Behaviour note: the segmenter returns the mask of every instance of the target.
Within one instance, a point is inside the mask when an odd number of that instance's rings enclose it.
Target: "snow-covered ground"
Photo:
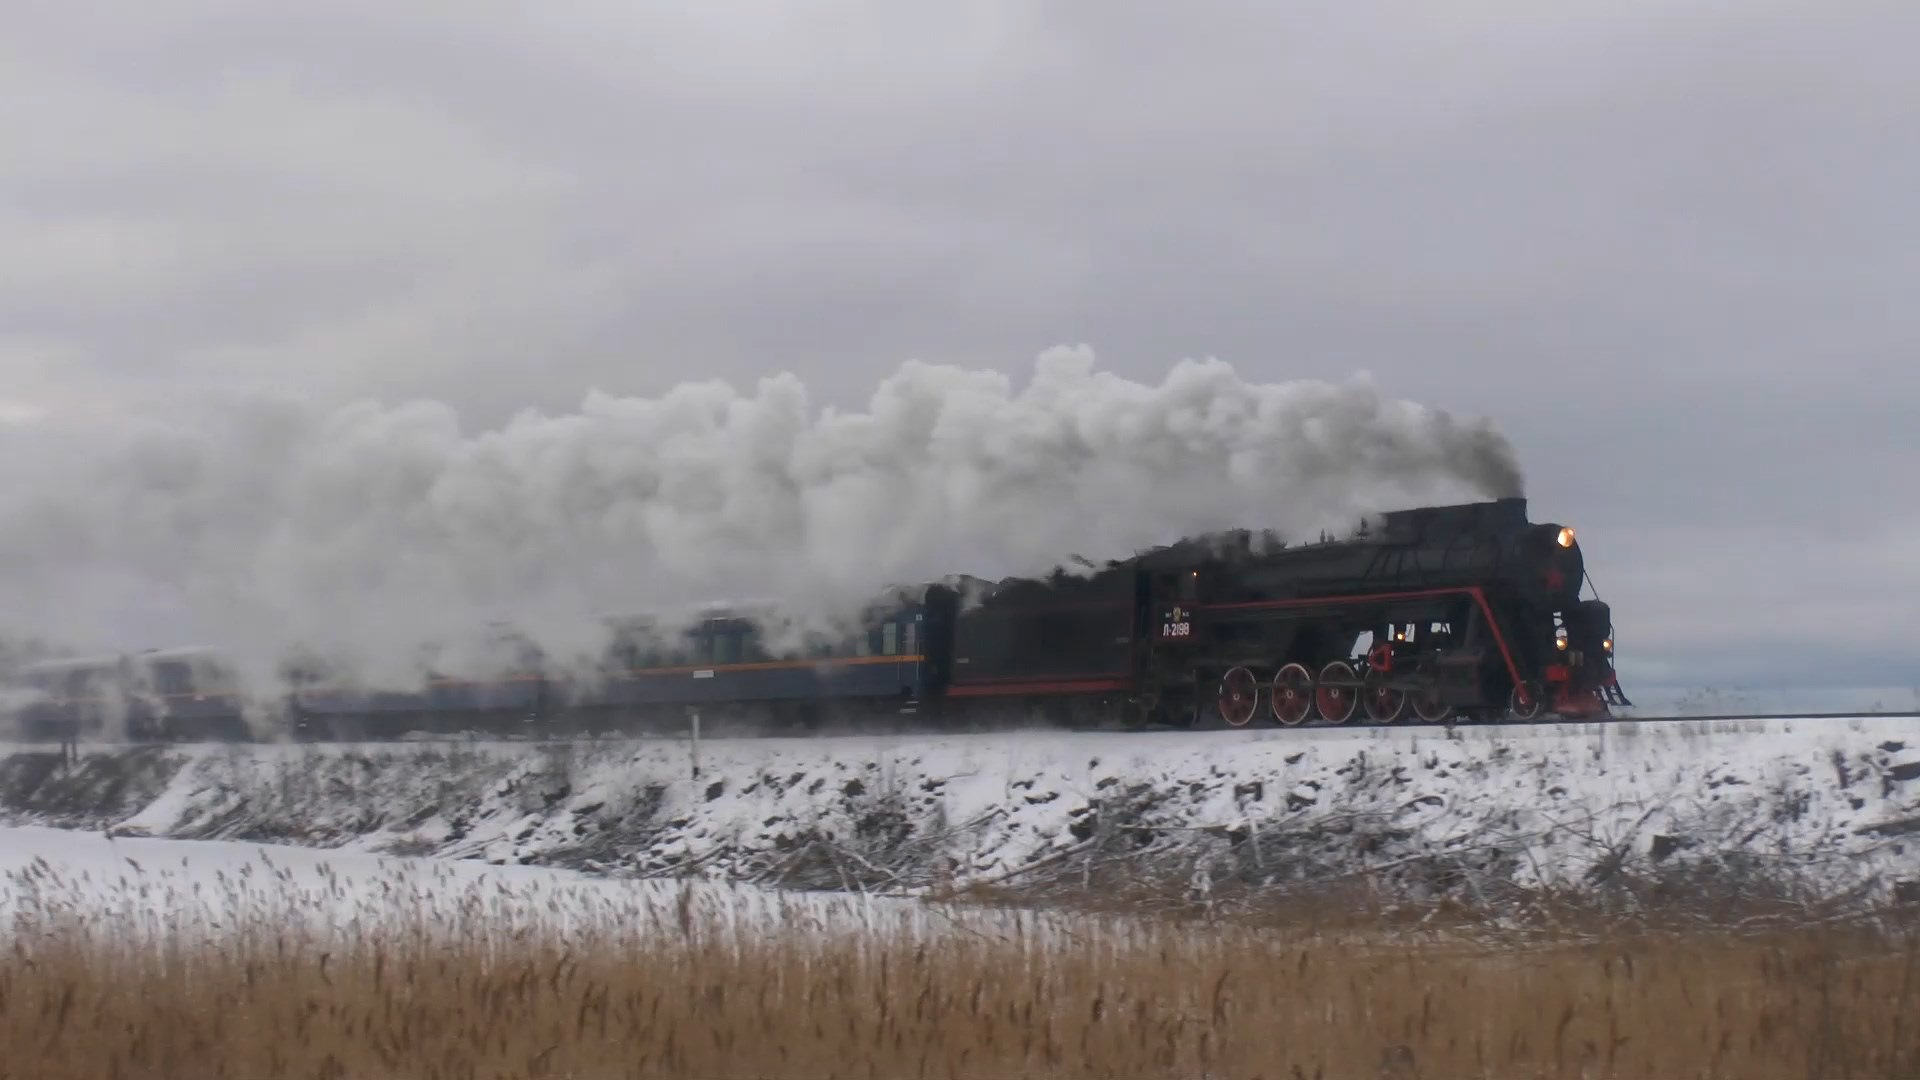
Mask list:
[[[544,864],[625,876],[695,876],[752,883],[915,894],[957,885],[1085,881],[1122,869],[1138,880],[1184,880],[1198,894],[1225,886],[1282,887],[1359,880],[1421,896],[1484,894],[1487,889],[1593,887],[1628,879],[1679,884],[1763,877],[1807,894],[1892,898],[1920,879],[1920,719],[1867,716],[1852,720],[1694,722],[1445,729],[1413,728],[1089,735],[1038,732],[973,736],[622,742],[596,745],[450,744],[117,751],[92,755],[70,772],[19,754],[0,761],[0,792],[12,818],[162,837],[270,840],[358,851],[433,854],[499,865]]]

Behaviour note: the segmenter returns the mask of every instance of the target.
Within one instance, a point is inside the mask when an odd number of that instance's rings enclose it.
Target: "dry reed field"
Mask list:
[[[513,1077],[864,1078],[1539,1077],[1890,1077],[1920,1074],[1920,943],[1831,927],[1743,936],[1703,933],[1506,948],[1381,943],[1369,948],[1244,926],[1117,920],[1084,923],[1004,913],[882,920],[830,901],[779,900],[751,919],[695,889],[650,892],[629,906],[549,892],[535,902],[503,885],[441,902],[416,879],[294,886],[291,872],[170,879],[146,869],[107,882],[38,866],[6,883],[8,944],[0,986],[0,1077]]]

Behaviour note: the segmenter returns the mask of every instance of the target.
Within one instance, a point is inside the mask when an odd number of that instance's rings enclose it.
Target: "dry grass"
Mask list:
[[[1108,922],[1062,931],[1060,922],[972,912],[947,920],[877,919],[799,902],[739,921],[690,890],[657,903],[575,910],[549,894],[534,919],[508,891],[423,907],[418,882],[273,894],[272,881],[220,879],[221,903],[150,875],[104,891],[41,873],[15,876],[11,940],[0,980],[0,1077],[667,1077],[730,1078],[1093,1077],[1862,1077],[1915,1075],[1920,1060],[1920,944],[1829,927],[1748,937],[1708,933],[1502,950],[1421,944],[1354,946],[1231,925]]]

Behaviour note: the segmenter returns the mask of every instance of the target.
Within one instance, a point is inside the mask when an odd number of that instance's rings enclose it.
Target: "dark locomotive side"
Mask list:
[[[1572,528],[1528,521],[1524,499],[1390,512],[1351,538],[1296,545],[1248,531],[1196,538],[1080,572],[992,583],[959,579],[899,592],[871,608],[860,631],[802,649],[771,649],[751,613],[721,610],[665,644],[636,623],[612,627],[610,648],[596,671],[560,673],[536,649],[503,629],[495,642],[509,660],[484,680],[428,674],[413,692],[366,693],[312,664],[289,665],[280,692],[250,697],[254,711],[273,714],[269,733],[324,740],[462,734],[556,736],[684,730],[696,713],[717,732],[744,722],[756,731],[923,729],[1026,723],[1226,726],[1598,718],[1627,703],[1614,674],[1611,611],[1598,599],[1581,599],[1585,559]],[[16,734],[35,739],[65,734],[169,740],[248,739],[260,732],[241,718],[248,702],[215,654],[177,650],[31,668],[14,681],[33,700],[14,712]]]
[[[1092,576],[1014,583],[960,616],[951,697],[1012,698],[1059,715],[1107,715],[1132,723],[1247,725],[1262,719],[1290,727],[1315,720],[1327,723],[1518,719],[1598,717],[1627,702],[1614,675],[1611,612],[1601,600],[1579,598],[1586,576],[1582,551],[1571,527],[1528,522],[1524,499],[1389,512],[1380,526],[1345,540],[1287,546],[1276,538],[1243,532],[1193,539],[1107,567]]]

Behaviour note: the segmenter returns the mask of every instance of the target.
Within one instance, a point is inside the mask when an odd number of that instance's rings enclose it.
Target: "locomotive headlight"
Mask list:
[[[1570,549],[1573,545],[1575,541],[1575,530],[1570,527],[1562,527],[1557,536],[1557,542],[1560,547]]]
[[[1613,641],[1610,636],[1602,641],[1604,651],[1611,654],[1613,650]]]

